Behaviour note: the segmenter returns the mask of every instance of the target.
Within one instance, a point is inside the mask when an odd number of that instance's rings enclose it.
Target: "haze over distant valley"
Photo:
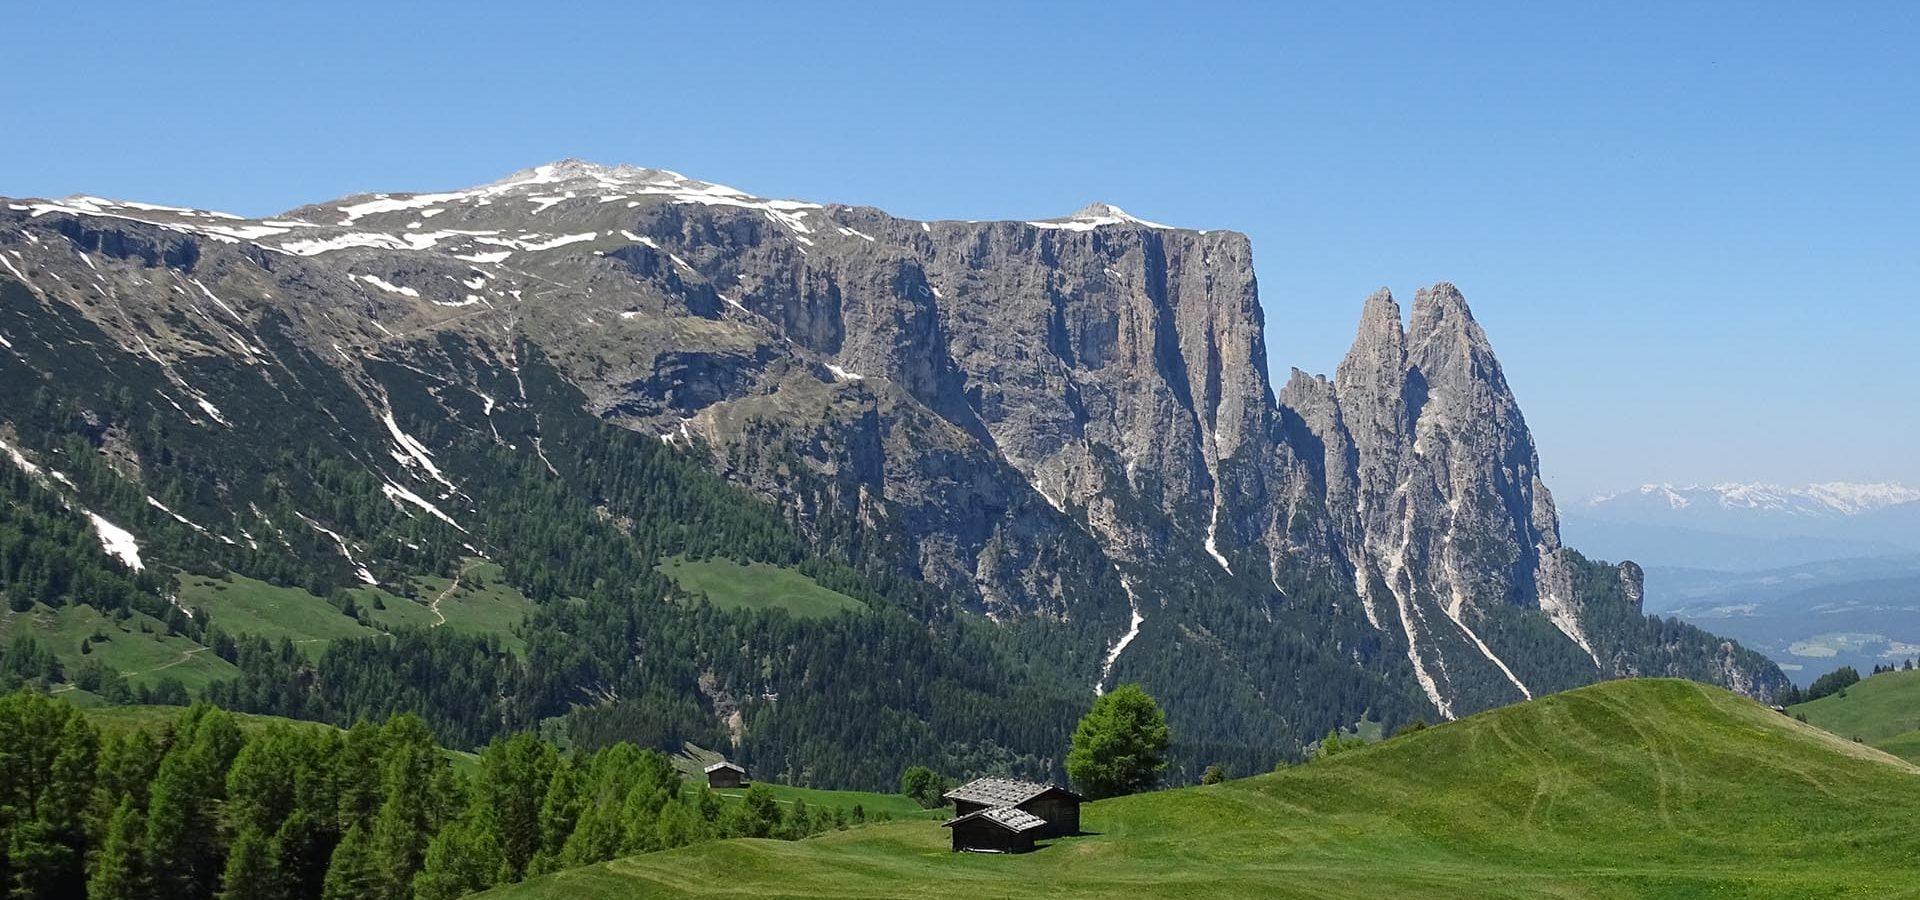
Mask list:
[[[1797,486],[1729,482],[1706,486],[1655,484],[1597,495],[1562,507],[1567,539],[1603,558],[1633,558],[1647,569],[1647,607],[1741,639],[1770,656],[1799,683],[1844,664],[1863,670],[1920,656],[1920,491],[1900,483],[1820,482]]]

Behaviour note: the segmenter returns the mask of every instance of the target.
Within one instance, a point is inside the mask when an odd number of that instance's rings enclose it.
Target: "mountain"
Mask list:
[[[416,708],[456,745],[546,719],[593,739],[698,740],[793,782],[885,787],[905,762],[941,761],[948,770],[1048,772],[1088,691],[1137,680],[1168,705],[1182,765],[1268,766],[1332,726],[1445,718],[1609,677],[1657,673],[1703,679],[1765,698],[1787,681],[1761,656],[1683,624],[1643,616],[1641,569],[1592,562],[1564,545],[1531,438],[1484,333],[1453,285],[1419,291],[1408,319],[1384,290],[1366,301],[1355,343],[1331,380],[1298,372],[1273,390],[1248,239],[1234,232],[1169,229],[1100,203],[1064,218],[1025,222],[915,222],[861,207],[768,199],[662,170],[562,161],[464,191],[352,196],[261,219],[89,197],[5,201],[0,218],[0,427],[20,531],[10,601],[30,625],[87,599],[76,583],[111,585],[113,602],[211,647],[238,672],[207,688],[236,709],[337,719]],[[497,566],[506,608],[532,612],[464,635],[442,627],[445,592],[476,566]],[[291,648],[228,647],[290,609],[356,618],[373,634],[329,634],[317,662]],[[768,566],[831,614],[788,615],[750,586]],[[454,667],[469,681],[392,676]]]
[[[1836,559],[1903,554],[1920,550],[1920,491],[1895,483],[1862,484],[1831,482],[1792,487],[1764,484],[1725,483],[1709,487],[1648,484],[1637,489],[1597,495],[1576,506],[1567,518],[1568,531],[1599,552],[1632,556],[1646,565],[1741,570],[1772,568]]]
[[[925,821],[871,825],[800,842],[727,841],[632,857],[546,876],[479,896],[502,899],[781,896],[937,897],[962,884],[984,897],[1055,898],[1169,895],[1264,898],[1360,894],[1431,897],[1908,896],[1913,888],[1903,876],[1920,841],[1909,824],[1920,810],[1910,787],[1920,769],[1715,689],[1673,681],[1626,681],[1593,686],[1492,711],[1272,774],[1101,801],[1082,807],[1084,835],[1056,840],[1034,853],[1008,857],[947,853],[944,831]]]
[[[1898,483],[1870,483],[1827,482],[1795,487],[1758,483],[1724,483],[1711,486],[1676,486],[1669,483],[1644,485],[1636,490],[1597,495],[1584,504],[1598,516],[1616,518],[1659,512],[1682,513],[1691,516],[1711,516],[1717,511],[1738,511],[1755,520],[1764,517],[1786,517],[1818,519],[1860,515],[1894,506],[1920,502],[1920,491]]]

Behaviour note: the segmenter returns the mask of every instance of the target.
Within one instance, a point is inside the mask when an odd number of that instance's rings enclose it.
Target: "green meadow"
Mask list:
[[[515,631],[534,608],[533,602],[504,582],[498,564],[469,559],[458,581],[441,576],[417,576],[412,579],[418,599],[409,599],[378,588],[362,587],[347,590],[357,608],[365,611],[371,626],[347,615],[325,599],[298,588],[282,587],[231,573],[218,578],[183,574],[176,583],[181,602],[193,609],[207,611],[215,623],[231,633],[292,640],[316,657],[332,639],[367,636],[407,628],[445,627],[459,632],[498,635],[507,647],[517,652],[525,645]]]
[[[197,691],[210,682],[235,676],[239,670],[187,637],[168,634],[164,623],[143,613],[131,612],[124,618],[102,613],[87,605],[72,605],[55,608],[37,604],[25,612],[0,612],[0,638],[9,639],[26,632],[53,653],[69,673],[88,660],[98,660],[124,675],[132,686],[151,686],[168,677],[179,680],[189,691]],[[70,698],[84,706],[88,699],[77,696]]]
[[[721,558],[696,560],[674,557],[661,562],[657,568],[688,593],[705,597],[708,602],[724,610],[750,609],[755,610],[780,609],[797,618],[827,618],[844,612],[863,613],[868,608],[855,598],[821,586],[810,577],[793,570],[759,562],[744,564]]]
[[[732,840],[631,857],[553,875],[483,894],[496,900],[563,898],[877,898],[1344,897],[1603,898],[1624,897],[1919,897],[1920,768],[1713,687],[1675,680],[1632,680],[1600,684],[1489,712],[1271,774],[1090,803],[1083,812],[1083,836],[1053,840],[1029,855],[951,854],[946,832],[930,819],[873,824],[798,842]]]
[[[1805,717],[1807,721],[1842,737],[1855,738],[1910,761],[1920,762],[1920,669],[1882,673],[1864,678],[1844,691],[1791,707],[1789,712]]]

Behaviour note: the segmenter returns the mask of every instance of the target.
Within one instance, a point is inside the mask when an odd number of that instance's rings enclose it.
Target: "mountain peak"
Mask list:
[[[1119,207],[1105,202],[1093,202],[1063,219],[1033,221],[1026,223],[1041,228],[1075,231],[1085,231],[1104,226],[1117,225],[1133,225],[1156,229],[1174,229],[1175,227],[1138,218],[1129,214]]]
[[[664,187],[700,186],[710,183],[693,180],[675,171],[625,164],[610,165],[574,158],[565,158],[549,163],[516,171],[506,177],[481,186],[487,188],[502,188],[583,181],[593,181],[609,189],[640,184]]]

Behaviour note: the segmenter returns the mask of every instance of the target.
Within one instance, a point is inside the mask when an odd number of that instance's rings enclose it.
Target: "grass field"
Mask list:
[[[863,613],[868,608],[856,599],[821,586],[811,578],[798,572],[764,563],[743,564],[725,559],[689,560],[675,556],[662,562],[657,568],[688,593],[702,596],[720,609],[780,609],[797,618],[827,618],[844,612]]]
[[[873,792],[820,789],[792,786],[769,781],[752,782],[765,786],[782,804],[804,799],[810,807],[837,807],[849,810],[857,804],[869,818],[879,813],[892,818],[943,818],[943,811],[923,809],[904,795]],[[705,784],[704,766],[723,758],[720,753],[687,743],[681,754],[671,758],[675,766],[689,782]],[[728,799],[737,799],[746,793],[744,789],[723,789],[715,792]]]
[[[1843,737],[1859,739],[1910,761],[1920,762],[1920,670],[1885,672],[1867,677],[1846,689],[1845,696],[1835,694],[1791,707],[1790,712],[1803,716],[1811,723]]]
[[[220,627],[234,634],[254,635],[277,641],[283,638],[294,640],[316,657],[330,639],[365,636],[376,633],[319,597],[298,588],[281,587],[234,573],[220,578],[197,575],[181,575],[176,581],[178,599],[192,610],[205,610]]]
[[[416,601],[368,586],[348,591],[377,628],[367,626],[346,615],[324,599],[299,588],[280,587],[235,574],[219,578],[194,575],[181,576],[177,583],[179,597],[189,608],[206,610],[215,622],[232,633],[258,635],[272,640],[291,639],[315,657],[334,639],[365,636],[410,627],[443,627],[466,633],[498,634],[506,646],[518,653],[525,645],[513,631],[534,608],[533,602],[502,581],[499,565],[470,559],[461,582],[438,576],[416,576],[420,599]]]
[[[797,800],[804,800],[809,807],[815,809],[836,807],[849,810],[858,804],[869,819],[879,814],[895,819],[924,819],[941,820],[951,813],[941,809],[925,810],[903,795],[871,792],[828,790],[798,787],[769,782],[758,782],[768,789],[780,803],[790,804]],[[745,794],[745,789],[722,789],[715,792],[728,800],[736,800]]]
[[[165,625],[144,613],[134,613],[123,621],[83,605],[54,608],[38,605],[26,612],[6,611],[0,618],[0,638],[10,639],[21,632],[31,632],[41,644],[54,653],[69,672],[89,660],[99,660],[123,674],[132,686],[152,685],[168,677],[176,678],[190,691],[197,691],[210,682],[238,675],[237,669],[187,637],[167,634]],[[87,652],[80,651],[83,642],[90,644]]]
[[[535,609],[534,602],[503,581],[500,565],[476,559],[466,561],[460,581],[437,576],[422,576],[415,579],[421,588],[421,602],[399,600],[387,602],[387,610],[372,610],[370,616],[388,630],[407,625],[423,627],[444,627],[456,632],[498,635],[505,646],[517,653],[524,651],[524,642],[516,633],[520,625]]]
[[[1082,812],[1086,835],[1052,841],[1036,852],[1014,857],[948,853],[946,832],[929,820],[870,825],[799,842],[735,840],[634,857],[553,875],[482,895],[501,900],[548,898],[722,897],[979,898],[1188,897],[1920,897],[1920,882],[1911,877],[1920,839],[1920,769],[1718,689],[1674,680],[1636,680],[1597,685],[1478,715],[1271,775],[1097,802]]]
[[[1920,670],[1881,673],[1870,676],[1847,688],[1844,696],[1835,694],[1791,707],[1790,712],[1805,716],[1809,722],[1841,736],[1873,743],[1920,728]]]

